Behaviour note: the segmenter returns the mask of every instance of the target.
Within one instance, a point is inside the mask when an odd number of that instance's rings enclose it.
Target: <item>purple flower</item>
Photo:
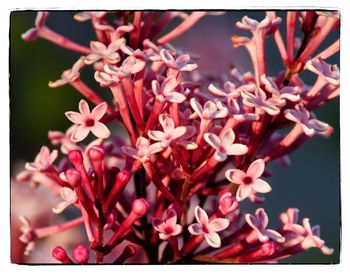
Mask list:
[[[246,221],[250,227],[252,227],[256,232],[258,236],[259,241],[263,243],[263,242],[267,242],[269,240],[273,240],[279,243],[284,243],[285,239],[281,234],[274,230],[268,229],[266,229],[266,228],[268,224],[268,217],[266,213],[263,208],[258,208],[260,209],[257,209],[254,216],[250,214],[246,214],[245,217]]]
[[[192,224],[188,227],[188,231],[193,235],[204,235],[207,242],[211,247],[217,248],[221,247],[221,241],[220,236],[216,233],[226,229],[229,225],[229,220],[224,218],[216,218],[209,221],[207,213],[200,207],[196,206],[194,210],[195,216],[197,223]]]
[[[231,169],[226,171],[225,175],[228,180],[234,183],[239,185],[236,195],[237,201],[241,201],[250,196],[253,192],[266,193],[270,192],[271,188],[269,184],[265,181],[259,178],[263,174],[265,167],[265,163],[261,158],[252,162],[246,172],[236,169]]]
[[[76,124],[76,128],[72,131],[71,138],[72,142],[79,142],[85,139],[88,135],[90,131],[97,137],[104,139],[110,137],[110,132],[108,128],[102,123],[100,121],[106,112],[107,108],[107,103],[103,102],[98,105],[90,112],[89,106],[85,100],[81,100],[79,103],[79,109],[80,113],[71,111],[65,113],[65,114],[69,120]]]

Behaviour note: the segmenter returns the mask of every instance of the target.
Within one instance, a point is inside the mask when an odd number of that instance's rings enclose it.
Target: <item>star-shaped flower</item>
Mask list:
[[[284,243],[285,239],[281,234],[274,230],[268,229],[266,229],[266,228],[268,224],[268,217],[266,213],[263,208],[258,208],[255,213],[255,216],[254,216],[250,214],[246,214],[245,217],[246,221],[250,227],[252,227],[256,232],[258,236],[259,241],[263,243],[268,241],[269,240],[273,240],[279,243]]]
[[[199,117],[203,120],[210,120],[215,119],[224,118],[228,115],[228,111],[226,107],[219,101],[215,103],[213,101],[209,101],[205,102],[203,106],[194,98],[191,98],[190,103],[190,104],[192,108]]]
[[[180,146],[184,140],[189,138],[193,136],[196,132],[196,131],[195,127],[189,126],[180,126],[175,128],[174,122],[173,121],[168,114],[161,114],[159,117],[159,121],[163,129],[163,133],[162,131],[156,130],[148,131],[148,135],[152,140],[160,142],[162,147],[165,148],[169,146],[172,142],[181,138],[180,142],[179,140]],[[188,144],[184,144],[185,147]]]
[[[249,167],[246,172],[236,169],[230,169],[226,171],[225,175],[228,180],[239,185],[237,192],[236,197],[238,201],[242,201],[255,191],[261,193],[267,193],[271,191],[270,185],[265,181],[259,178],[263,174],[265,167],[265,163],[262,159],[258,159],[253,162]]]
[[[320,121],[315,118],[311,118],[310,112],[301,104],[297,104],[299,105],[296,105],[294,110],[292,109],[288,109],[284,111],[284,114],[287,119],[292,121],[296,123],[297,124],[301,125],[304,132],[307,136],[312,136],[316,134],[317,133],[321,133],[327,130],[329,126],[328,124]]]
[[[74,64],[71,69],[65,70],[62,74],[60,79],[53,82],[51,80],[49,83],[49,87],[54,88],[56,88],[62,86],[66,84],[74,81],[80,77],[80,73],[81,69],[85,66],[84,59],[83,57],[76,62]]]
[[[176,103],[181,103],[185,101],[186,100],[186,96],[180,93],[175,91],[175,89],[178,85],[179,84],[175,77],[171,76],[163,80],[161,86],[157,80],[153,80],[152,83],[152,90],[155,95],[157,100],[161,102],[165,102],[166,101]]]
[[[49,147],[43,146],[40,151],[40,152],[36,157],[34,161],[30,163],[26,163],[25,168],[29,171],[39,171],[41,172],[46,170],[51,167],[55,160],[57,159],[58,155],[58,151],[54,150],[50,153]]]
[[[96,41],[91,41],[90,43],[90,47],[92,51],[92,53],[87,56],[86,55],[85,62],[87,64],[92,64],[101,59],[102,59],[106,62],[111,64],[115,64],[119,62],[120,60],[120,56],[118,52],[117,52],[120,48],[121,46],[125,44],[125,40],[126,39],[122,38],[112,42],[106,47],[103,43]]]
[[[182,72],[186,71],[190,72],[195,70],[198,66],[197,64],[190,64],[190,56],[187,54],[180,55],[180,56],[176,58],[176,61],[172,55],[169,50],[163,49],[160,52],[160,56],[163,61],[169,68]]]
[[[145,162],[149,161],[149,157],[153,154],[154,154],[163,150],[163,148],[159,142],[155,143],[151,145],[149,140],[143,137],[139,137],[136,142],[135,147],[135,148],[127,146],[123,146],[121,149],[124,154],[140,161],[141,162]]]
[[[107,103],[103,102],[98,105],[90,112],[89,106],[85,100],[81,100],[79,103],[79,109],[80,113],[71,111],[65,113],[65,114],[69,120],[76,124],[76,128],[72,131],[71,138],[72,142],[79,142],[86,138],[90,131],[97,137],[105,139],[109,137],[111,133],[107,127],[102,123],[100,121],[106,112],[107,108]]]
[[[247,30],[253,32],[251,33],[263,30],[268,32],[269,33],[275,30],[280,23],[282,22],[281,18],[277,17],[278,18],[272,19],[267,16],[260,22],[247,16],[244,16],[241,21],[237,22],[236,25],[239,28],[243,30]]]
[[[325,79],[327,82],[336,86],[339,86],[340,77],[340,73],[339,68],[335,65],[331,65],[327,63],[322,59],[320,58],[315,58],[317,59],[307,61],[306,64],[306,68],[316,74]]]
[[[210,84],[208,88],[209,91],[216,96],[225,97],[227,100],[232,99],[236,99],[241,95],[241,91],[251,91],[251,92],[255,91],[256,87],[256,85],[254,84],[250,84],[242,85],[238,87],[233,83],[229,81],[226,81],[223,85],[222,89],[217,87],[213,84]]]
[[[228,129],[223,133],[221,138],[216,135],[217,134],[211,133],[205,133],[204,136],[205,141],[216,150],[214,156],[215,160],[219,162],[223,162],[227,159],[227,155],[243,155],[248,152],[248,147],[245,145],[237,143],[234,143],[235,137],[234,131],[232,129]]]
[[[152,220],[152,224],[155,229],[155,230],[159,232],[159,238],[162,240],[166,240],[172,236],[176,236],[182,232],[182,227],[181,225],[176,223],[177,221],[177,216],[176,211],[172,208],[167,211],[167,215],[165,219],[163,220],[157,218],[153,218]]]

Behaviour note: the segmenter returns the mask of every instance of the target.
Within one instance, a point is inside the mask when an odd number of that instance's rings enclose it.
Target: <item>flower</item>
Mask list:
[[[60,190],[60,195],[63,200],[62,202],[58,203],[56,207],[52,208],[53,213],[58,214],[62,213],[67,207],[71,205],[76,203],[78,200],[77,196],[75,192],[75,191],[70,188],[66,187],[62,187]]]
[[[160,142],[152,144],[152,146],[149,141],[149,140],[143,137],[139,137],[136,142],[135,148],[124,146],[121,149],[124,154],[140,161],[141,162],[145,162],[149,161],[149,157],[153,154],[162,151],[163,149]]]
[[[250,84],[242,85],[238,87],[233,83],[229,81],[226,81],[223,85],[223,89],[217,88],[214,84],[210,84],[208,88],[209,91],[216,96],[224,97],[228,99],[226,100],[233,99],[237,99],[240,95],[242,90],[249,91],[254,91],[256,87],[256,85],[254,84]]]
[[[294,110],[292,109],[288,109],[284,111],[284,114],[287,119],[292,121],[300,125],[306,135],[311,137],[317,133],[321,133],[327,130],[329,126],[328,124],[320,121],[314,118],[309,119],[311,118],[309,111],[301,104],[297,104],[299,105],[296,105]]]
[[[65,114],[69,120],[76,124],[76,128],[72,132],[71,137],[70,137],[73,142],[77,142],[81,141],[87,137],[90,131],[97,137],[105,139],[110,136],[110,132],[108,128],[104,124],[100,122],[100,120],[106,112],[107,108],[107,103],[103,102],[98,105],[90,112],[89,106],[85,100],[81,100],[79,103],[79,109],[80,113],[71,111],[65,113]]]
[[[121,45],[125,44],[125,40],[126,39],[122,38],[112,42],[106,47],[103,43],[96,41],[91,41],[90,43],[90,47],[92,51],[92,53],[87,56],[86,55],[85,62],[87,64],[91,64],[101,59],[108,63],[114,64],[119,62],[120,60],[120,55],[116,52],[120,49]]]
[[[236,169],[230,169],[226,171],[225,175],[228,180],[239,185],[240,185],[237,191],[236,195],[237,201],[241,201],[248,197],[253,191],[261,193],[267,193],[271,191],[270,185],[265,181],[259,178],[263,174],[265,167],[265,163],[263,159],[259,159],[252,162],[246,172]]]
[[[163,128],[164,132],[156,130],[148,131],[148,135],[152,140],[160,142],[162,147],[164,148],[168,147],[171,143],[171,142],[180,138],[182,138],[180,142],[184,142],[184,139],[187,139],[193,136],[196,132],[196,131],[195,127],[191,126],[180,126],[175,128],[174,122],[173,121],[168,114],[161,114],[159,117],[159,121]],[[184,146],[185,146],[189,143],[185,143]]]
[[[299,211],[297,208],[288,208],[286,211],[286,212],[280,214],[280,221],[282,222],[283,226],[283,230],[295,232],[299,234],[302,234],[304,231],[303,227],[301,225],[297,224]]]
[[[39,32],[41,28],[45,27],[45,24],[47,20],[49,13],[50,12],[38,12],[35,21],[35,28],[32,28],[28,30],[24,33],[21,36],[24,41],[32,41],[37,39],[38,37],[38,32]]]
[[[51,167],[55,160],[57,159],[58,155],[58,151],[54,150],[50,153],[49,147],[43,146],[40,151],[40,152],[36,157],[34,161],[30,163],[26,163],[25,167],[27,170],[35,172],[35,171],[39,171],[41,172],[46,170]]]
[[[80,22],[84,22],[88,20],[91,20],[95,18],[100,18],[104,17],[107,13],[105,12],[80,12],[74,15],[74,19]]]
[[[271,93],[273,98],[282,99],[286,99],[290,101],[295,102],[299,100],[300,98],[300,93],[302,93],[302,91],[299,87],[283,86],[280,90],[274,80],[272,78],[268,77],[264,74],[262,75],[261,76],[261,80],[262,82],[265,86],[266,91],[267,91]]]
[[[263,208],[258,208],[255,213],[255,216],[254,216],[250,214],[246,214],[245,217],[246,221],[250,227],[252,227],[256,232],[258,236],[259,241],[263,243],[263,242],[267,242],[269,240],[273,240],[279,243],[284,243],[285,239],[281,234],[274,230],[268,229],[266,229],[266,228],[268,224],[268,217],[266,213]]]
[[[312,247],[316,247],[320,249],[324,255],[330,255],[332,254],[334,250],[326,246],[324,240],[320,239],[320,229],[319,225],[318,225],[311,227],[309,220],[309,218],[304,218],[302,222],[304,230],[304,234],[305,238],[304,240],[301,244],[302,247],[306,250]]]
[[[282,22],[281,18],[277,17],[278,18],[272,19],[267,16],[260,22],[256,20],[252,19],[247,16],[244,16],[241,21],[237,22],[236,25],[239,28],[243,30],[247,30],[253,32],[264,30],[266,30],[269,32],[271,32],[276,29],[277,26]]]
[[[60,79],[53,82],[51,80],[49,83],[49,87],[54,88],[56,88],[62,86],[66,84],[74,81],[80,77],[80,70],[85,66],[84,59],[83,57],[76,62],[74,64],[71,69],[65,70],[62,74]]]
[[[245,145],[237,143],[234,143],[235,137],[234,131],[232,129],[228,129],[223,133],[221,138],[216,135],[217,134],[211,133],[205,133],[204,136],[205,141],[216,150],[214,154],[214,158],[219,162],[223,162],[227,159],[227,155],[243,155],[248,152],[248,147]]]
[[[162,49],[160,52],[160,56],[163,61],[169,68],[182,72],[186,71],[190,72],[195,70],[198,66],[197,64],[189,64],[190,60],[190,56],[187,54],[180,55],[180,56],[176,58],[176,61],[174,58],[170,52],[171,51],[165,50],[167,49]]]
[[[323,78],[328,82],[336,86],[339,86],[340,74],[340,73],[339,69],[336,64],[332,65],[328,64],[324,60],[320,58],[318,58],[311,60],[307,61],[305,65],[307,69],[318,75]]]
[[[128,55],[144,61],[153,61],[153,62],[157,61],[161,61],[161,60],[160,56],[156,53],[155,53],[154,49],[148,48],[150,49],[140,50],[141,49],[134,50],[130,47],[124,44],[120,46],[120,48],[122,52],[123,52]]]
[[[199,117],[203,120],[209,120],[221,118],[225,118],[228,114],[228,111],[226,107],[219,101],[215,103],[211,101],[206,101],[202,108],[201,104],[194,98],[191,98],[190,103],[190,104],[192,108]]]
[[[36,238],[35,239],[35,234],[30,222],[26,217],[22,216],[19,217],[19,218],[22,224],[20,228],[21,233],[22,233],[20,237],[19,236],[20,241],[26,244],[26,246],[23,254],[27,256],[30,255],[34,248],[35,244],[34,242]]]
[[[152,220],[152,224],[156,231],[160,232],[158,237],[162,240],[166,240],[172,236],[176,236],[182,232],[182,227],[180,224],[176,224],[177,220],[177,216],[176,211],[172,208],[167,211],[167,215],[165,219],[163,220],[157,218],[153,218]]]
[[[265,92],[261,89],[259,88],[255,90],[255,94],[250,93],[246,91],[242,91],[241,94],[243,98],[243,102],[246,106],[251,107],[260,108],[262,109],[270,115],[272,116],[277,115],[280,111],[280,107],[284,105],[286,101],[282,99],[272,98],[267,99]]]
[[[220,236],[216,233],[226,229],[229,225],[229,220],[224,218],[216,218],[209,221],[207,213],[200,207],[196,205],[194,212],[196,219],[198,223],[193,223],[188,227],[188,231],[193,235],[204,235],[207,242],[211,247],[217,248],[221,247],[221,241]]]
[[[229,99],[227,103],[227,108],[229,112],[230,116],[231,116],[236,120],[239,122],[250,121],[255,121],[259,120],[260,116],[258,114],[252,113],[245,113],[247,112],[242,113],[241,110],[241,109],[238,103],[235,99]]]
[[[163,81],[161,86],[157,80],[153,80],[152,83],[152,90],[155,95],[157,100],[161,102],[165,102],[166,101],[176,103],[181,103],[185,101],[186,100],[186,96],[178,92],[174,91],[177,86],[178,86],[178,82],[175,77],[172,76],[168,77]]]

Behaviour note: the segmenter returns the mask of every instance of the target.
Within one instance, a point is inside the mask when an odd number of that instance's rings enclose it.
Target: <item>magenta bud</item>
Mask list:
[[[73,263],[71,259],[69,258],[65,249],[60,246],[56,246],[52,251],[52,255],[54,258],[62,263],[66,264],[70,264]]]
[[[270,256],[275,253],[276,249],[276,245],[275,242],[269,241],[271,242],[267,242],[262,245],[261,248],[265,256]]]
[[[69,152],[68,157],[70,161],[71,162],[76,166],[84,164],[83,163],[83,158],[82,153],[78,150],[73,150]]]
[[[89,252],[88,248],[83,245],[77,245],[73,252],[73,257],[76,262],[80,264],[86,264],[88,262],[89,258]]]
[[[130,172],[126,170],[124,170],[120,171],[117,175],[117,183],[124,183],[129,181],[131,174]]]
[[[77,170],[71,169],[67,169],[67,171],[65,173],[66,178],[69,184],[70,184],[74,187],[80,185],[81,181],[81,175]]]
[[[238,209],[238,202],[230,195],[225,196],[224,195],[220,201],[219,207],[218,207],[222,214],[225,215],[230,212],[232,212]]]
[[[150,206],[146,199],[140,198],[141,199],[136,199],[133,203],[132,207],[132,211],[136,216],[141,217],[145,215],[148,211]]]
[[[89,156],[92,161],[93,161],[97,160],[95,161],[103,160],[104,158],[104,149],[100,146],[93,146],[89,151]]]

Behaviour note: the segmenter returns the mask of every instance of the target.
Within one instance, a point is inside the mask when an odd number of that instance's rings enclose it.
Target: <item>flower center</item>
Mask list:
[[[253,180],[250,176],[247,176],[243,178],[243,183],[247,185],[252,184]]]
[[[168,235],[171,235],[169,234],[173,233],[173,228],[171,226],[167,226],[164,230],[164,233]]]
[[[210,233],[209,232],[208,228],[204,225],[202,225],[202,231],[206,234]]]
[[[88,119],[85,120],[85,124],[87,127],[91,127],[94,126],[95,122],[93,119],[88,118]]]

